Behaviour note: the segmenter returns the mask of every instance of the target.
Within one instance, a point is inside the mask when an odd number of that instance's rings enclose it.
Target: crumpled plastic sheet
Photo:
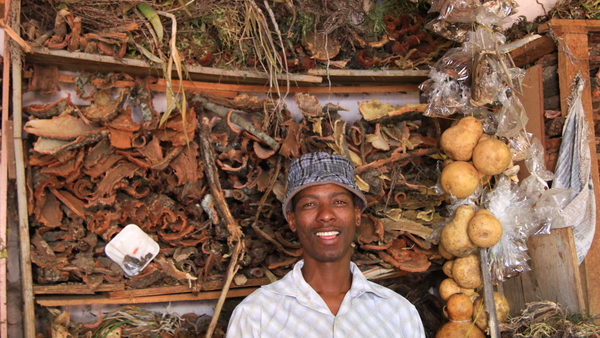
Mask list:
[[[500,177],[494,190],[486,196],[488,208],[502,224],[503,232],[501,240],[489,249],[490,267],[493,279],[499,281],[504,281],[515,276],[519,273],[531,270],[527,262],[529,259],[526,242],[527,238],[532,235],[549,233],[551,223],[560,217],[557,210],[550,206],[539,202],[545,194],[553,194],[552,189],[548,189],[547,181],[551,181],[554,177],[553,173],[545,169],[544,161],[544,151],[541,142],[537,139],[533,139],[528,149],[525,163],[531,175],[523,180],[520,184],[511,181],[505,176]]]

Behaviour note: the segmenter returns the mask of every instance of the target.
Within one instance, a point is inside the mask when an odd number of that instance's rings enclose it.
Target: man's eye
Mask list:
[[[342,200],[337,200],[339,201],[334,202],[339,205],[343,205],[347,204],[347,202]]]

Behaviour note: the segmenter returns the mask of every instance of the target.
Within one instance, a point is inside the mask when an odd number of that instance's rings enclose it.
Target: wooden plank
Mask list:
[[[323,77],[323,82],[327,83],[329,78],[330,82],[342,83],[346,82],[355,83],[365,82],[378,83],[415,83],[419,84],[428,79],[429,70],[364,70],[342,69],[312,69],[307,72],[310,75],[319,76]]]
[[[572,227],[551,230],[551,234],[531,236],[527,242],[531,271],[521,273],[518,277],[510,279],[503,283],[504,293],[511,306],[511,315],[519,315],[527,303],[542,300],[546,300],[559,303],[563,306],[568,307],[569,311],[578,312],[584,309],[584,302],[577,262],[577,257],[574,244]]]
[[[256,85],[242,85],[213,83],[194,81],[183,81],[175,80],[171,82],[176,89],[180,84],[187,92],[212,94],[216,96],[231,98],[237,96],[240,92],[249,93],[262,93],[275,92],[275,89]],[[406,84],[402,85],[354,86],[326,86],[322,85],[316,86],[291,86],[288,93],[310,93],[314,94],[345,93],[386,93],[409,92],[419,91],[418,84]],[[164,92],[166,87],[166,81],[160,78],[157,82],[149,85],[150,90],[158,92]],[[134,81],[115,81],[114,87],[119,88],[133,88],[135,85]],[[60,74],[59,77],[59,82],[66,83],[75,83],[76,76]],[[31,72],[24,72],[25,77],[32,77]]]
[[[36,324],[34,305],[33,282],[31,262],[29,228],[27,191],[25,174],[24,149],[22,134],[23,125],[22,120],[23,115],[22,110],[22,89],[23,87],[21,75],[23,54],[20,48],[16,43],[11,43],[11,49],[12,53],[11,57],[12,101],[12,114],[14,125],[14,141],[16,168],[16,185],[18,201],[19,233],[20,242],[21,276],[21,284],[23,299],[23,316],[24,338],[35,338],[36,334],[35,329]],[[11,23],[11,28],[18,32],[20,29],[19,24],[21,0],[10,0],[9,5],[9,14],[6,19]]]
[[[522,94],[516,94],[522,104],[528,117],[528,121],[525,128],[527,132],[532,134],[532,136],[540,140],[544,149],[546,149],[545,141],[544,108],[543,82],[542,78],[543,70],[543,66],[537,65],[528,69],[522,83]],[[531,175],[525,165],[525,161],[522,161],[515,164],[520,165],[519,179],[522,180]]]
[[[113,299],[122,298],[133,298],[145,296],[152,296],[183,293],[196,292],[198,291],[184,285],[173,286],[150,288],[132,290],[118,291],[109,293],[109,298]],[[256,278],[254,279],[250,279],[243,285],[237,286],[233,283],[230,288],[244,288],[265,285],[270,283],[269,278]],[[225,282],[221,281],[214,281],[212,282],[205,282],[202,288],[203,292],[221,290]]]
[[[34,48],[31,53],[26,54],[26,62],[34,64],[57,65],[61,70],[103,72],[109,70],[115,72],[124,72],[132,75],[162,77],[162,69],[160,65],[152,64],[144,60],[126,59],[118,60],[111,56],[100,55],[78,52],[70,52],[62,50],[49,50],[45,48]],[[268,84],[270,79],[268,74],[258,71],[236,70],[227,70],[215,68],[187,65],[186,68],[191,80],[208,81],[223,83],[253,83]],[[322,83],[322,78],[318,76],[294,74],[276,76],[280,86],[284,86],[285,82],[296,83]],[[172,78],[178,78],[175,71]]]
[[[553,53],[557,48],[555,41],[551,37],[547,36],[542,36],[542,37],[532,41],[510,52],[510,56],[517,67],[522,67],[535,61],[541,57],[548,54]]]
[[[573,235],[572,228],[568,227],[567,228],[553,229],[551,235],[541,235],[533,236],[527,241],[528,247],[532,249],[528,252],[531,258],[531,266],[535,281],[535,286],[532,294],[526,296],[526,301],[533,301],[537,299],[542,299],[552,301],[560,304],[573,313],[578,313],[585,310],[585,303],[583,296]]]
[[[528,116],[528,122],[525,129],[535,137],[539,139],[545,149],[544,107],[543,92],[543,78],[542,80],[543,68],[539,64],[528,69],[523,80],[523,95],[517,94]],[[504,294],[511,306],[511,315],[515,316],[519,314],[525,309],[525,305],[529,302],[537,300],[533,297],[536,286],[533,273],[527,272],[519,275],[504,282],[502,286]],[[530,175],[523,161],[516,163],[521,166],[521,170],[518,176],[521,181]],[[529,247],[527,252],[531,252],[537,248]],[[554,239],[548,239],[551,243]],[[548,236],[555,236],[555,234],[551,234]]]
[[[6,129],[7,141],[8,145],[7,150],[7,158],[6,162],[8,167],[8,179],[16,179],[16,167],[14,149],[13,122],[12,120],[8,120],[3,122],[3,127],[4,125]]]
[[[567,33],[587,34],[589,32],[600,32],[600,21],[596,20],[580,20],[558,19],[553,19],[543,24],[538,27],[538,32],[543,33],[553,31],[560,34]]]
[[[573,80],[577,74],[580,74],[585,82],[582,99],[583,108],[585,113],[585,118],[588,123],[588,135],[594,135],[594,124],[591,93],[589,66],[588,37],[587,31],[582,34],[577,28],[583,24],[572,20],[561,21],[559,25],[551,21],[553,30],[558,37],[559,45],[558,61],[559,69],[559,82],[562,114],[566,117],[568,108],[567,100],[570,95],[573,84]],[[600,212],[596,212],[596,229],[592,245],[581,267],[581,279],[584,284],[582,288],[587,304],[587,308],[582,308],[592,315],[600,314],[600,264],[598,264],[600,257]],[[592,170],[592,179],[594,183],[594,192],[597,210],[600,203],[600,179],[598,170]],[[598,163],[596,152],[595,140],[590,137],[590,157],[591,163]],[[600,23],[594,23],[592,27],[599,27]],[[586,27],[590,28],[590,22],[586,22]],[[573,28],[568,24],[573,22]]]
[[[369,86],[361,85],[348,85],[342,86],[338,85],[330,86],[324,84],[307,86],[299,86],[299,84],[293,84],[289,89],[284,87],[280,88],[282,92],[297,93],[322,93],[326,94],[331,93],[380,93],[411,92],[420,91],[417,84],[408,84],[374,85]],[[179,87],[180,83],[186,91],[193,93],[206,93],[224,97],[235,97],[239,92],[252,93],[275,93],[276,89],[261,85],[231,84],[203,82],[201,81],[173,80],[172,83],[175,88]],[[165,92],[166,82],[164,79],[157,79],[156,83],[149,84],[149,88],[155,92]],[[136,85],[134,81],[115,81],[112,85],[116,88],[132,88]],[[76,76],[70,75],[59,74],[58,81],[64,83],[75,83]],[[30,71],[23,71],[23,78],[31,78],[34,74]]]
[[[35,298],[38,305],[51,307],[60,306],[70,306],[96,304],[136,304],[166,302],[185,301],[210,300],[214,300],[219,298],[221,291],[209,291],[195,294],[191,293],[136,297],[111,299],[106,295],[84,296],[58,296],[54,295],[50,296],[39,296]],[[244,297],[250,294],[258,288],[255,287],[248,288],[230,289],[227,295],[228,298],[239,297]]]
[[[84,284],[78,285],[74,285],[52,285],[48,286],[44,285],[33,285],[33,293],[37,295],[48,294],[94,294],[98,292],[121,291],[125,290],[125,284],[102,284],[97,287],[93,289],[88,286]]]
[[[8,202],[8,179],[9,143],[9,138],[12,138],[12,132],[9,136],[9,129],[8,125],[9,121],[10,83],[11,82],[7,80],[2,82],[2,138],[0,156],[0,238],[0,250],[5,250],[8,242],[7,234]],[[0,302],[0,337],[8,337],[7,302],[7,264],[7,258],[0,258],[0,297],[3,301]],[[10,79],[10,52],[7,48],[9,39],[5,39],[4,44],[4,50],[3,69],[2,73],[3,79]],[[1,12],[6,15],[4,10]]]

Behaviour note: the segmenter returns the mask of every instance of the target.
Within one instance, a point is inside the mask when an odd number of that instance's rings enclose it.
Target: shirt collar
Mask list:
[[[262,287],[273,292],[288,296],[296,297],[301,302],[312,302],[314,297],[318,295],[304,279],[301,270],[304,264],[304,260],[299,260],[294,266],[292,270],[279,281]],[[373,287],[372,283],[368,281],[355,263],[350,262],[350,268],[352,275],[352,283],[351,288],[349,291],[351,297],[355,298],[365,293],[372,293],[382,298],[389,298],[384,293]]]

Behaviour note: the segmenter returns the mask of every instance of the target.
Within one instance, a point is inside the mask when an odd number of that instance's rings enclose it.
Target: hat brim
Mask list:
[[[363,193],[346,184],[333,180],[323,180],[325,181],[320,181],[308,183],[300,186],[291,192],[289,192],[287,198],[284,203],[283,208],[285,220],[289,221],[287,216],[288,212],[292,211],[292,201],[295,195],[301,191],[307,188],[320,185],[329,184],[333,184],[337,185],[346,189],[352,193],[359,198],[362,202],[361,213],[366,209],[367,203],[366,199]]]

